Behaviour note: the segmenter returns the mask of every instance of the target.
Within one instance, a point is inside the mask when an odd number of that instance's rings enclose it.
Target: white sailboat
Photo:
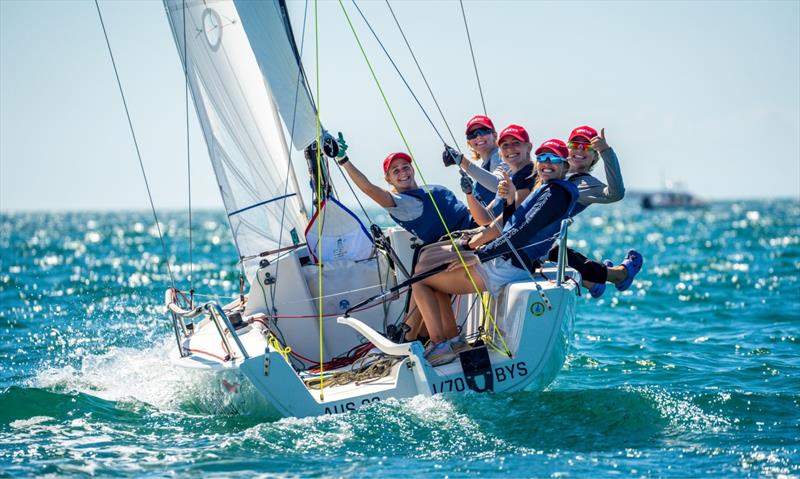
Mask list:
[[[422,343],[396,343],[386,333],[403,320],[409,289],[404,287],[418,241],[401,228],[369,231],[324,188],[316,193],[326,205],[307,214],[290,158],[290,148],[308,152],[319,136],[315,104],[305,82],[285,3],[277,0],[256,2],[235,0],[199,1],[163,0],[178,49],[184,62],[188,81],[249,289],[226,305],[211,303],[190,306],[183,293],[172,287],[166,293],[166,303],[173,323],[177,345],[176,363],[184,367],[215,371],[232,395],[239,394],[242,381],[262,399],[262,404],[285,416],[306,416],[347,412],[384,399],[443,393],[498,392],[547,387],[564,363],[574,321],[578,274],[566,268],[566,259],[545,266],[537,280],[510,284],[487,305],[480,295],[458,297],[454,303],[460,324],[473,346],[452,363],[433,368],[423,356]],[[320,173],[312,166],[312,177],[328,182],[325,156]],[[567,223],[561,226],[561,252],[565,251]]]

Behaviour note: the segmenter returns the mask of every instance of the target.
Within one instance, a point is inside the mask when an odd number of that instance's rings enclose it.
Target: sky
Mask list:
[[[607,139],[618,155],[628,191],[659,190],[665,181],[682,182],[690,192],[707,199],[800,197],[800,1],[732,2],[582,2],[468,1],[464,2],[487,111],[499,128],[511,122],[526,126],[536,145],[551,137],[565,138],[573,127],[584,124],[605,129]],[[93,1],[32,1],[0,0],[0,211],[41,210],[112,210],[149,208],[147,193],[95,6]],[[189,197],[189,169],[193,208],[221,208],[221,201],[193,108],[189,120],[189,166],[182,68],[161,1],[99,1],[119,71],[156,209],[186,209]],[[390,152],[405,149],[336,1],[319,1],[319,107],[324,126],[347,137],[351,160],[379,185],[382,181],[381,160]],[[437,98],[447,122],[464,149],[463,126],[470,116],[484,112],[458,1],[395,1],[390,2]],[[458,175],[441,164],[442,143],[398,78],[352,6],[344,2],[426,181],[458,189]],[[384,2],[361,0],[359,4],[442,133],[446,131]],[[303,61],[317,91],[313,23],[309,23]],[[302,15],[305,2],[290,2],[291,13]],[[306,165],[295,163],[300,177]],[[349,192],[344,203],[355,203]]]

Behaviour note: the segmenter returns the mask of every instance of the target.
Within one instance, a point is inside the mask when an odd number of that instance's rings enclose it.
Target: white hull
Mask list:
[[[375,347],[374,352],[396,361],[386,376],[367,382],[324,386],[322,390],[307,387],[304,381],[308,376],[299,374],[271,333],[261,311],[246,317],[236,333],[244,352],[231,345],[232,357],[228,357],[216,326],[210,316],[196,323],[193,332],[181,342],[185,356],[176,359],[176,363],[184,367],[219,371],[227,393],[233,396],[254,389],[264,402],[232,397],[231,402],[242,406],[274,409],[279,415],[300,417],[348,412],[377,401],[443,393],[500,392],[545,388],[550,383],[564,364],[574,323],[577,292],[576,282],[568,280],[558,286],[555,281],[542,278],[537,282],[553,307],[548,310],[533,282],[509,284],[491,308],[501,335],[494,335],[494,348],[480,346],[461,353],[456,361],[434,368],[423,357],[423,346],[418,342],[395,344],[378,332],[376,317],[384,315],[383,309],[353,313],[352,317],[328,318],[323,325],[325,336],[335,337],[344,343],[349,338],[356,343],[370,341]],[[296,322],[285,328],[283,335],[293,334],[305,356],[312,354],[314,345],[319,358],[318,318],[294,318]],[[460,315],[467,333],[476,331],[482,317],[477,308],[468,314]],[[241,384],[230,387],[232,373],[249,383],[245,389]],[[385,311],[395,317],[394,307],[402,307],[402,300],[391,301]],[[324,344],[326,360],[335,353],[331,341]],[[291,281],[292,274],[284,264],[281,281]],[[546,277],[555,278],[556,269],[551,265],[543,270]],[[231,333],[225,330],[229,344],[235,344]],[[290,299],[285,299],[281,309],[287,310]],[[351,365],[328,373],[350,370]],[[510,357],[502,352],[506,345],[511,353]],[[308,308],[309,302],[294,302]],[[300,336],[295,333],[308,329]],[[487,322],[487,330],[493,330]],[[577,273],[569,271],[574,278]]]

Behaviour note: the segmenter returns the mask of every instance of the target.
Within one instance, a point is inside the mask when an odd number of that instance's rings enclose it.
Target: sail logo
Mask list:
[[[532,314],[537,317],[541,316],[543,315],[545,311],[545,307],[543,303],[541,302],[535,302],[530,305],[529,309],[531,313]]]

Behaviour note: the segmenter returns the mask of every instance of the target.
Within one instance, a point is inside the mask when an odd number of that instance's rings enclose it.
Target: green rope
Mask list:
[[[321,176],[322,172],[321,165],[321,150],[322,149],[320,111],[321,105],[319,89],[319,40],[318,17],[318,1],[314,0],[314,7],[315,45],[316,79],[316,96],[317,106],[316,113],[317,141],[317,186],[317,230],[318,290],[319,302],[318,306],[319,318],[319,343],[320,365],[319,387],[320,393],[320,400],[324,400],[324,373],[323,326],[323,302],[322,279],[322,268],[323,264],[321,248],[322,228],[321,208],[322,198]]]

